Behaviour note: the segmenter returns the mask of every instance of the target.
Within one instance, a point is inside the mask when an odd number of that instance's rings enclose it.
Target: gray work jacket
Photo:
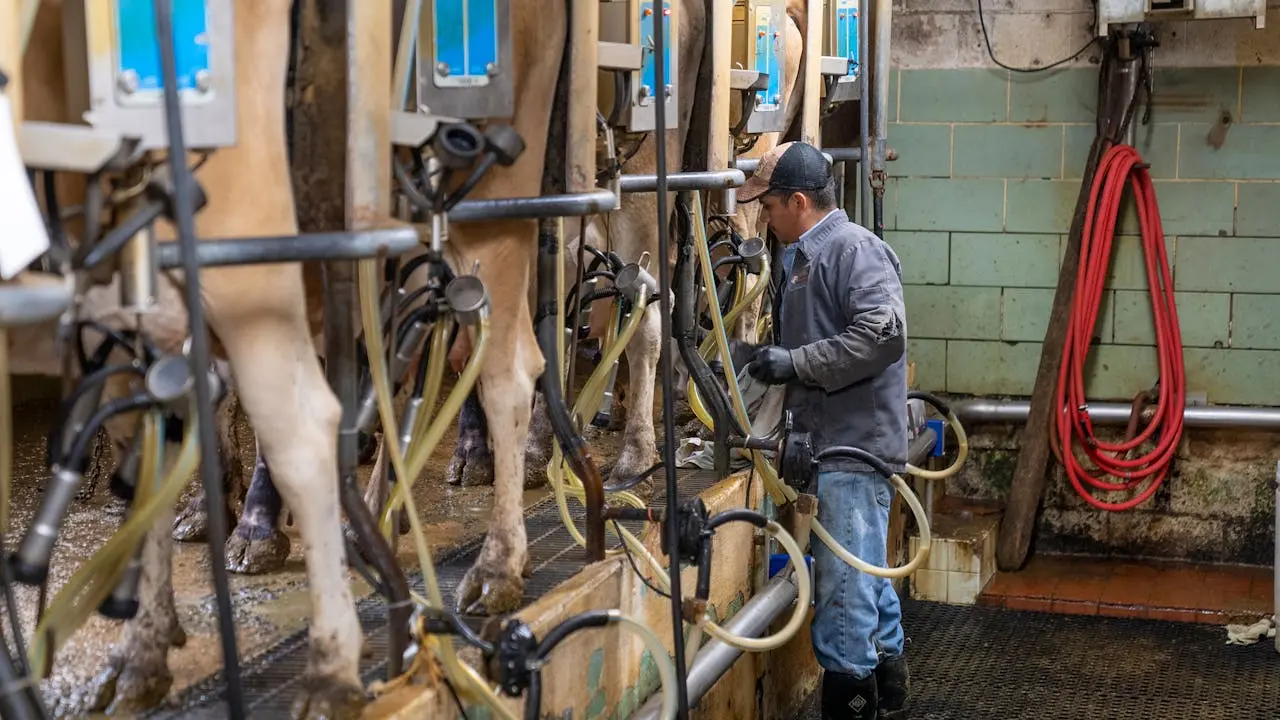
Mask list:
[[[816,452],[835,445],[850,445],[868,451],[901,473],[907,460],[906,318],[899,260],[891,248],[868,230],[851,222],[843,210],[833,211],[798,240],[793,265],[781,294],[781,345],[790,350],[799,379],[788,386],[786,408],[792,412],[796,429],[811,432]],[[870,466],[858,461],[838,459],[824,462],[820,470],[871,471]]]

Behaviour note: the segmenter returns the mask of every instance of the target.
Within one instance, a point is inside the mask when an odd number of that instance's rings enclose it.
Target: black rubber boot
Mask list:
[[[879,720],[905,720],[907,716],[906,706],[910,688],[910,679],[908,665],[904,655],[883,660],[876,668],[874,674],[877,680]]]
[[[861,680],[846,673],[824,672],[822,680],[822,720],[878,720],[878,702],[876,678],[874,672]]]

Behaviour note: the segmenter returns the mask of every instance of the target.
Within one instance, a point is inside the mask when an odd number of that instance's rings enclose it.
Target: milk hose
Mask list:
[[[952,476],[960,470],[967,458],[969,450],[969,441],[966,433],[959,419],[949,405],[930,393],[922,391],[911,391],[907,394],[908,399],[919,399],[930,405],[942,415],[956,436],[957,444],[957,456],[950,466],[942,470],[933,471],[916,467],[907,462],[906,470],[908,474],[928,480],[941,480]]]
[[[695,631],[691,638],[695,646],[701,630],[724,643],[748,652],[762,652],[778,648],[790,640],[804,623],[812,594],[811,579],[802,550],[792,536],[776,521],[770,520],[763,524],[763,529],[770,534],[783,546],[796,573],[798,596],[794,611],[788,623],[777,633],[763,638],[748,638],[734,635],[716,623],[705,613],[695,622]],[[654,578],[659,589],[665,593],[670,591],[669,575],[661,563],[637,537],[619,525],[622,539],[634,553],[641,556],[654,571]],[[687,657],[692,658],[696,653],[696,647],[688,651]],[[676,557],[676,550],[671,547],[669,555]],[[723,522],[734,519],[743,519],[729,516]],[[732,514],[738,511],[725,511]]]
[[[926,514],[918,499],[904,480],[897,473],[891,473],[888,479],[908,504],[920,530],[919,550],[906,565],[895,568],[875,566],[856,557],[835,540],[815,516],[812,520],[811,530],[837,557],[858,570],[879,577],[900,578],[909,576],[928,558],[931,541],[931,531]],[[750,450],[755,469],[763,477],[765,486],[778,505],[796,501],[799,492],[779,480],[776,468],[765,460],[762,451]],[[702,223],[700,199],[695,192],[693,207],[695,240],[704,280],[708,287],[714,287],[714,277],[705,238],[696,236],[706,228]],[[737,420],[744,428],[750,428],[750,421],[731,362],[725,362],[724,373]],[[715,339],[722,358],[730,358],[724,321],[716,304],[711,310]],[[703,423],[714,430],[714,421],[702,406],[700,398],[690,394],[690,406]]]
[[[609,368],[621,354],[644,319],[643,288],[633,297],[632,312],[616,339],[607,345],[604,356],[590,377],[575,401],[571,416],[579,418],[593,417],[602,400],[605,379],[609,374]],[[580,502],[585,502],[586,491],[580,480],[568,465],[559,443],[555,441],[552,448],[552,457],[546,469],[550,483],[555,494],[560,516],[566,528],[576,543],[582,547],[586,547],[586,539],[574,522],[568,508],[567,497],[572,496]],[[628,492],[612,493],[612,499],[621,501],[636,508],[643,508],[648,505],[637,496]],[[606,553],[614,554],[620,551],[616,549]],[[611,530],[606,523],[606,531]]]
[[[192,394],[180,451],[173,466],[152,493],[147,486],[156,484],[144,476],[140,477],[138,491],[128,519],[89,560],[85,562],[61,589],[38,624],[30,652],[30,666],[37,679],[43,679],[48,671],[52,656],[114,589],[120,573],[135,554],[146,533],[153,528],[155,519],[164,508],[174,506],[200,461],[199,430],[195,398]],[[142,459],[153,464],[155,476],[162,469],[155,459],[161,445],[157,423],[144,420],[144,430],[152,439],[144,441],[144,448],[149,445],[154,449]]]
[[[705,617],[698,620],[685,651],[688,658],[695,656],[702,627],[724,642],[744,650],[762,651],[779,647],[791,639],[801,624],[808,607],[810,590],[808,573],[799,569],[807,566],[797,543],[775,522],[764,529],[778,537],[780,543],[787,549],[798,575],[802,602],[797,604],[792,620],[778,634],[758,640],[733,636]],[[617,359],[643,320],[648,297],[643,283],[632,298],[631,315],[616,339],[608,345],[603,358],[579,395],[573,409],[573,415],[581,418],[589,416],[583,411],[598,408],[609,366]],[[570,516],[566,497],[572,496],[581,502],[585,499],[585,489],[564,460],[559,443],[553,443],[552,459],[547,466],[548,478],[555,494],[560,518],[578,546],[586,547],[586,540]],[[605,523],[606,530],[619,537],[632,551],[645,559],[657,574],[663,592],[670,592],[669,576],[658,559],[631,533],[615,523]],[[611,499],[619,500],[638,509],[647,508],[647,503],[631,493],[611,493]],[[615,554],[623,550],[619,548],[605,552]]]
[[[395,493],[382,517],[384,533],[389,532],[391,513],[402,502],[406,507],[412,535],[428,597],[415,599],[424,606],[445,611],[445,605],[435,572],[434,563],[412,494],[409,490],[442,432],[436,435],[424,454],[421,446],[415,447],[407,465],[401,450],[392,404],[386,358],[380,332],[381,322],[379,317],[377,261],[374,257],[358,260],[358,285],[361,314],[365,332],[370,370],[377,393],[377,403],[384,434],[384,445],[399,479]],[[452,643],[432,636],[426,639],[426,644],[440,660],[448,677],[467,700],[474,703],[478,698],[503,720],[516,720],[485,681],[471,668],[460,662]],[[486,312],[481,314],[472,356],[459,381],[426,431],[426,440],[432,441],[432,433],[441,418],[452,420],[470,390],[483,357],[487,340],[488,316]],[[420,652],[413,664],[399,679],[409,676],[422,657]]]

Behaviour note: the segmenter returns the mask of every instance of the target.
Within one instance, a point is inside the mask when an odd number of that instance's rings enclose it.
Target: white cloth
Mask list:
[[[748,414],[753,419],[750,431],[753,438],[771,436],[781,425],[784,395],[784,385],[771,386],[750,376],[748,363],[739,371],[737,379]],[[676,461],[678,467],[696,467],[709,470],[714,468],[714,442],[696,437],[690,437],[682,440],[677,450]],[[730,454],[730,469],[736,471],[751,465],[749,453],[739,450]],[[771,461],[775,453],[765,451],[764,456]]]
[[[1251,625],[1230,624],[1226,626],[1227,634],[1227,645],[1252,645],[1264,637],[1271,638],[1275,637],[1277,632],[1274,616],[1265,618]]]

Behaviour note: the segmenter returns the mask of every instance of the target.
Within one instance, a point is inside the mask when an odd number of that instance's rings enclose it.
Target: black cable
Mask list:
[[[186,154],[179,100],[171,0],[152,0],[162,74],[166,129],[174,194],[174,212],[182,252],[191,345],[190,358],[195,389],[202,461],[201,472],[208,508],[222,508],[225,502],[218,456],[218,444],[214,422],[210,383],[204,380],[210,366],[194,224],[193,177],[185,161]],[[209,512],[208,517],[208,535],[209,553],[218,611],[219,628],[227,690],[228,711],[231,718],[238,720],[246,717],[228,575],[224,556],[227,533],[227,520],[223,512]]]
[[[621,544],[631,568],[644,584],[649,589],[660,596],[667,599],[671,599],[671,595],[662,591],[650,582],[646,576],[641,572],[636,563],[627,543],[623,540]],[[616,519],[613,522],[616,533],[621,537],[621,530]]]
[[[674,411],[674,381],[670,343],[663,342],[659,359],[663,392],[664,445],[663,450],[666,479],[667,505],[666,530],[669,548],[678,548],[678,487],[676,473]],[[666,141],[655,142],[656,160],[656,195],[658,242],[658,258],[661,310],[661,338],[673,338],[672,324],[669,229]],[[676,676],[677,718],[687,720],[689,712],[686,681],[685,644],[682,619],[679,561],[674,560],[670,572],[673,649]],[[652,14],[653,30],[655,86],[658,100],[655,104],[655,136],[666,139],[666,117],[667,97],[663,90],[667,82],[664,28],[665,19],[663,11]]]
[[[1075,60],[1091,48],[1099,40],[1096,36],[1072,55],[1045,66],[1037,67],[1019,68],[1006,65],[997,59],[994,54],[985,21],[982,0],[977,0],[977,13],[987,53],[992,62],[1002,68],[1014,72],[1032,74],[1049,70]]]

